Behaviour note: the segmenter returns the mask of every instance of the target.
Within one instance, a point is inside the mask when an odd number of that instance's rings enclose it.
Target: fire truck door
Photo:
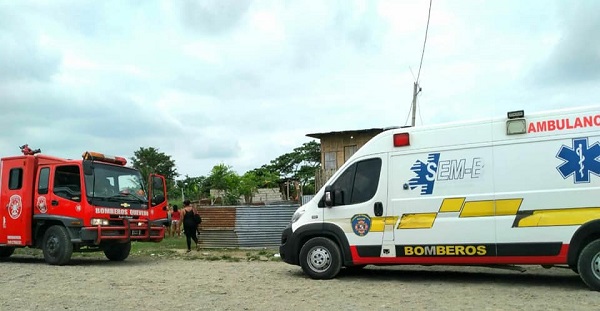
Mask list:
[[[162,220],[167,221],[167,210],[166,185],[164,177],[159,175],[151,174],[149,177],[149,221],[157,221]]]
[[[1,220],[0,244],[6,244],[20,246],[31,245],[32,241],[32,198],[34,179],[35,157],[16,157],[2,161],[2,178],[0,191],[1,195],[0,199],[2,212],[0,212]]]

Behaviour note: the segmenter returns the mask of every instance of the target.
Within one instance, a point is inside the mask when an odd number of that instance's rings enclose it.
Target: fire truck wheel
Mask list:
[[[45,261],[49,264],[54,265],[64,265],[70,261],[73,250],[73,245],[70,240],[68,232],[65,227],[58,225],[53,225],[45,233],[43,241],[43,253]]]
[[[107,245],[104,249],[104,253],[107,258],[112,261],[123,261],[129,256],[131,248],[131,242],[127,242],[125,243],[114,243]]]
[[[0,258],[7,258],[9,257],[14,253],[15,247],[0,247]]]
[[[587,245],[582,250],[578,259],[578,270],[581,278],[587,286],[591,289],[595,291],[600,291],[600,240],[595,240]]]
[[[317,237],[311,239],[302,246],[300,253],[300,263],[303,271],[313,279],[331,279],[337,275],[341,268],[341,253],[337,245],[330,239],[321,237]]]

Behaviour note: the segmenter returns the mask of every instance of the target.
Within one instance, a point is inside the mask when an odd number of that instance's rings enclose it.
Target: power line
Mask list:
[[[428,31],[430,19],[431,9],[432,4],[432,0],[430,0],[430,4],[428,14],[427,24],[426,29],[423,47],[422,52],[419,69],[416,82],[418,83],[420,76],[421,69],[424,56],[425,48],[428,35]]]
[[[412,119],[411,126],[415,127],[415,122],[417,109],[416,104],[417,106],[417,95],[421,92],[421,88],[418,83],[419,81],[424,55],[426,44],[430,19],[432,3],[432,0],[430,0],[430,3],[428,12],[428,16],[425,35],[420,63],[418,72],[416,80],[413,86],[413,97],[411,109],[412,113]]]

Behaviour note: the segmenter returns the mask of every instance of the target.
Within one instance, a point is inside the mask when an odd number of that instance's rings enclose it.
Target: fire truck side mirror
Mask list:
[[[93,165],[91,161],[83,161],[83,169],[84,175],[93,175]]]

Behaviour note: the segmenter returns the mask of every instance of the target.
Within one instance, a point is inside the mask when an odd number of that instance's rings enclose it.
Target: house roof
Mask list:
[[[382,132],[391,129],[398,128],[394,126],[392,127],[379,128],[361,129],[353,130],[337,131],[318,133],[316,133],[306,134],[306,136],[314,138],[320,139],[325,136],[337,135],[342,134],[353,134],[357,133],[376,132]]]

